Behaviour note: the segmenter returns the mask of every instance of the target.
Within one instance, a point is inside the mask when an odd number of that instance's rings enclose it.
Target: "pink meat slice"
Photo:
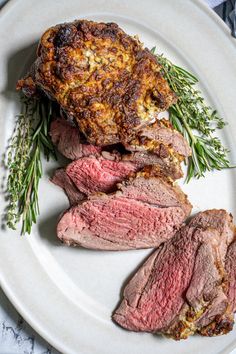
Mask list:
[[[173,238],[157,249],[138,271],[125,288],[122,302],[113,315],[113,319],[124,328],[135,331],[158,332],[167,334],[176,339],[185,338],[196,330],[204,335],[213,335],[226,333],[232,329],[233,320],[232,315],[228,310],[228,302],[225,290],[225,276],[223,270],[226,250],[234,236],[232,218],[225,210],[209,210],[195,216],[189,224],[183,227]],[[195,320],[186,321],[190,316],[198,314]]]
[[[187,234],[180,232],[173,242],[168,242],[158,248],[138,271],[126,287],[123,294],[124,298],[120,305],[113,316],[113,318],[118,324],[127,329],[134,331],[157,332],[167,327],[179,312],[184,304],[185,300],[183,296],[190,283],[191,278],[194,266],[194,261],[198,247],[198,242],[186,242],[192,231],[191,228]]]
[[[93,156],[100,157],[102,156],[106,159],[112,159],[116,161],[121,160],[128,162],[135,166],[135,170],[139,170],[146,166],[158,166],[164,173],[169,175],[174,180],[181,178],[183,174],[180,166],[180,162],[173,160],[172,156],[163,157],[156,153],[144,150],[146,148],[141,146],[138,148],[142,151],[138,151],[130,153],[126,153],[121,156],[117,151],[107,152],[105,147],[103,148],[89,144],[81,143],[78,128],[63,118],[60,117],[52,121],[50,129],[50,133],[53,144],[55,145],[60,153],[71,160],[76,160],[82,157]],[[172,138],[167,142],[171,144],[175,140],[168,128],[166,133],[171,134]],[[179,133],[176,133],[177,140],[176,144],[179,145]],[[186,141],[184,145],[184,138],[181,145],[184,150],[186,147]],[[107,147],[109,151],[111,148]]]
[[[84,157],[69,164],[66,169],[67,174],[79,191],[87,195],[96,192],[109,192],[113,191],[116,187],[117,183],[122,181],[126,178],[131,174],[137,171],[138,167],[129,162],[121,161],[114,161],[102,158],[88,157]]]
[[[78,159],[84,156],[97,155],[101,154],[101,148],[90,144],[81,144],[80,139],[78,128],[72,125],[63,118],[58,118],[53,120],[50,127],[50,135],[53,143],[57,148],[60,153],[69,159],[73,160]]]
[[[182,169],[181,168],[180,163],[176,162],[176,160],[172,160],[171,156],[165,157],[167,158],[161,157],[157,154],[151,152],[143,151],[137,151],[127,154],[123,155],[122,158],[123,161],[128,161],[136,165],[140,170],[146,166],[151,166],[158,167],[165,175],[169,176],[174,180],[180,179],[183,175]]]
[[[174,235],[173,234],[180,226],[185,218],[185,215],[181,207],[158,208],[142,202],[119,197],[113,198],[108,200],[104,197],[97,200],[85,201],[82,205],[72,208],[69,213],[67,211],[60,221],[57,228],[58,236],[64,243],[71,244],[77,244],[83,247],[92,249],[113,250],[120,250],[156,247]]]
[[[141,131],[139,133],[140,137],[144,137],[162,143],[167,146],[171,147],[175,152],[185,157],[187,157],[191,155],[191,150],[189,145],[185,138],[176,129],[172,128],[168,128],[159,124],[158,125],[156,121],[153,125],[150,125],[146,127]]]
[[[78,189],[70,178],[66,173],[65,169],[64,168],[60,168],[55,171],[53,177],[49,180],[51,180],[51,182],[63,189],[69,200],[70,204],[71,205],[75,205],[81,202],[86,196],[81,192]]]
[[[191,205],[182,191],[176,187],[168,184],[165,179],[157,178],[147,178],[139,176],[118,186],[118,191],[109,195],[100,193],[83,202],[79,205],[66,211],[59,221],[57,228],[57,234],[60,240],[69,245],[76,244],[86,248],[105,250],[120,250],[144,248],[156,247],[173,236],[175,232],[179,229],[191,210]],[[154,190],[158,191],[153,195]],[[143,194],[139,193],[143,189]]]
[[[70,163],[65,170],[57,170],[52,178],[52,182],[63,188],[69,199],[71,205],[76,204],[77,199],[81,201],[84,197],[96,192],[110,192],[116,190],[116,184],[123,181],[134,173],[140,170],[140,165],[126,160],[120,160],[120,154],[103,151],[100,157],[91,156],[89,157],[83,157]],[[146,194],[147,191],[134,187],[132,192],[138,191],[139,197]],[[162,186],[160,191],[164,188],[170,190],[171,188],[168,183],[167,187]],[[161,169],[164,175],[169,175],[168,171]],[[152,194],[161,193],[157,190],[152,190]],[[151,169],[154,174],[158,174],[157,170]],[[148,198],[152,198],[153,196],[149,194]],[[175,186],[175,190],[177,190],[178,186]],[[151,185],[147,186],[150,190]],[[76,197],[76,192],[79,195]],[[143,187],[145,190],[145,183]]]
[[[124,145],[128,151],[143,151],[147,150],[156,153],[161,157],[164,154],[166,158],[170,153],[174,153],[176,155],[180,155],[183,157],[187,157],[191,155],[191,149],[186,139],[175,129],[173,127],[167,119],[161,119],[163,120],[158,120],[151,124],[138,131],[134,140]],[[152,142],[154,143],[153,148],[152,146]],[[148,139],[149,143],[146,141]],[[139,142],[136,141],[139,140]]]

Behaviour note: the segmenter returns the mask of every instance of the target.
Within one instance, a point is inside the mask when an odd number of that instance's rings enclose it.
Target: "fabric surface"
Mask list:
[[[213,8],[219,5],[225,1],[226,0],[205,0],[208,5],[212,8]]]

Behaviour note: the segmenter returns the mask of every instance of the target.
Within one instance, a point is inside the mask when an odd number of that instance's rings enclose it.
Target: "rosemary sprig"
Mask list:
[[[224,168],[229,168],[230,164],[227,156],[228,150],[224,147],[219,139],[214,134],[217,129],[221,129],[226,125],[222,118],[218,116],[217,112],[207,105],[201,93],[196,87],[198,80],[196,77],[184,69],[175,65],[169,60],[162,55],[155,54],[155,47],[151,51],[156,55],[158,62],[162,65],[163,74],[172,89],[176,94],[178,98],[178,102],[170,107],[169,111],[170,115],[170,120],[174,127],[183,134],[189,143],[192,150],[192,155],[188,160],[188,165],[187,182],[193,177],[203,177],[206,171],[215,170],[220,170]]]
[[[7,223],[8,227],[15,229],[18,222],[22,219],[22,225],[21,234],[29,233],[30,235],[32,224],[36,222],[36,219],[39,214],[38,195],[38,187],[42,172],[41,154],[43,149],[45,155],[48,161],[50,155],[56,157],[53,146],[49,137],[48,131],[52,113],[51,101],[45,99],[39,100],[30,100],[22,97],[22,113],[17,117],[17,121],[13,136],[8,149],[7,161],[7,165],[9,173],[7,183],[7,187],[9,198],[9,205],[7,213]]]

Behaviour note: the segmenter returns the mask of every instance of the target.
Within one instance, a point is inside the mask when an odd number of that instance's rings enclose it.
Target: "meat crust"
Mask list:
[[[68,116],[73,118],[78,124],[79,128],[90,143],[98,145],[107,145],[127,141],[139,129],[147,124],[157,116],[158,112],[166,110],[172,103],[176,102],[176,98],[161,73],[161,67],[152,53],[142,45],[138,39],[128,35],[114,23],[100,23],[84,20],[78,20],[71,23],[60,24],[47,30],[41,38],[37,53],[38,57],[28,75],[18,82],[17,88],[22,90],[28,96],[33,96],[40,90],[44,91],[50,98],[56,100]]]

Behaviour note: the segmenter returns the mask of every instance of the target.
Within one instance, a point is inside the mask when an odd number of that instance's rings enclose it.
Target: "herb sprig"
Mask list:
[[[163,75],[167,80],[171,88],[176,94],[178,98],[178,102],[170,107],[169,111],[170,115],[170,120],[173,125],[187,140],[192,150],[192,155],[188,160],[188,170],[186,180],[189,181],[193,177],[203,177],[207,171],[229,168],[230,164],[227,156],[228,150],[222,144],[219,138],[214,135],[217,129],[221,129],[226,125],[222,118],[218,116],[217,112],[207,105],[201,93],[196,87],[198,80],[196,77],[184,69],[174,64],[162,55],[155,54],[155,47],[151,50],[156,56],[158,61],[162,66]]]
[[[22,225],[21,234],[30,233],[33,223],[36,223],[36,219],[39,214],[38,193],[39,182],[42,175],[42,167],[41,156],[43,151],[47,161],[51,155],[56,158],[55,152],[48,133],[50,120],[52,115],[52,106],[50,100],[30,100],[22,97],[22,110],[21,114],[17,116],[17,121],[13,136],[8,149],[7,160],[8,173],[7,187],[9,199],[9,207],[7,213],[7,226],[13,229],[15,229],[18,222],[22,219]]]

